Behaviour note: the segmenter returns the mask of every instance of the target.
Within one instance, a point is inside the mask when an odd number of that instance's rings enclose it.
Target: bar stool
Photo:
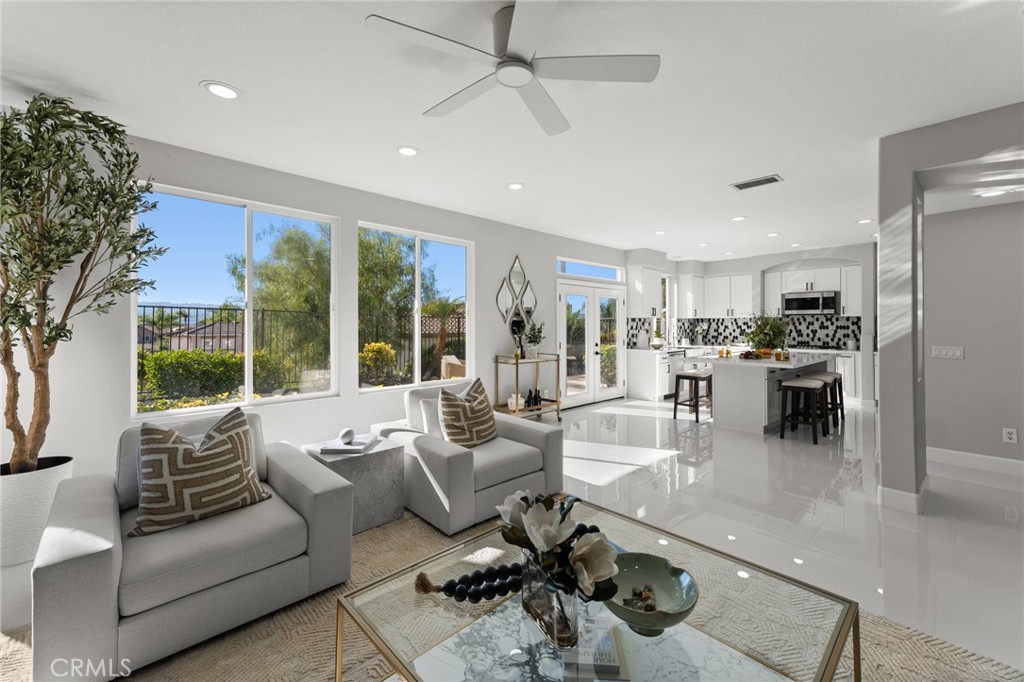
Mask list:
[[[833,416],[833,425],[838,427],[838,418],[845,422],[845,413],[843,379],[843,375],[838,372],[823,371],[812,374],[805,377],[824,381],[828,388],[829,406],[830,412]],[[827,380],[831,378],[831,382]]]
[[[822,423],[822,435],[828,435],[828,416],[826,400],[825,383],[817,379],[803,378],[797,378],[781,382],[782,398],[780,420],[780,439],[784,439],[786,421],[789,416],[792,431],[796,431],[798,424],[808,424],[812,426],[813,443],[818,445],[818,422]],[[792,406],[788,415],[786,409],[787,397],[791,397]]]
[[[695,413],[695,421],[699,424],[699,413],[701,401],[708,405],[711,414],[713,418],[713,404],[712,393],[713,389],[712,370],[693,370],[677,373],[675,379],[673,419],[677,419],[678,406],[690,407],[690,413]],[[689,381],[689,398],[680,402],[680,389],[683,381]],[[708,383],[705,396],[700,396],[699,387],[702,382]]]

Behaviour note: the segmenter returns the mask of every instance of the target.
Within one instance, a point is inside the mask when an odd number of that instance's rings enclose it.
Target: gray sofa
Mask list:
[[[353,503],[352,484],[287,443],[264,444],[259,415],[247,414],[253,437],[254,464],[260,478],[274,494],[266,501],[151,535],[127,537],[137,515],[139,426],[125,431],[120,440],[116,474],[72,478],[61,482],[32,569],[32,623],[34,680],[54,679],[54,660],[108,661],[97,673],[75,679],[109,679],[126,667],[133,670],[349,579]],[[190,438],[203,435],[222,415],[169,425]]]
[[[444,440],[436,416],[439,387],[412,389],[405,394],[406,420],[371,425],[372,432],[404,446],[405,456],[404,478],[406,507],[443,532],[450,535],[497,515],[496,506],[518,490],[528,490],[535,495],[561,492],[563,484],[563,433],[561,428],[495,412],[498,437],[471,450]],[[451,392],[460,392],[469,386],[469,382],[445,386]]]

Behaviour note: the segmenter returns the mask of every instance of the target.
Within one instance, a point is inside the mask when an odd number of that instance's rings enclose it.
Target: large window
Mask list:
[[[360,387],[367,389],[457,378],[467,376],[468,319],[467,314],[468,270],[471,254],[468,244],[364,224],[359,231],[358,339]]]
[[[138,296],[136,328],[137,412],[150,412],[228,403],[243,403],[332,391],[331,219],[306,214],[164,192],[153,193],[158,208],[143,219],[155,231],[158,245],[169,247],[166,254],[139,271],[140,278],[153,280],[156,285]]]

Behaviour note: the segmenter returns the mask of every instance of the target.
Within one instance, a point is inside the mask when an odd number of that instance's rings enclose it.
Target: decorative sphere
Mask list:
[[[587,525],[582,523],[578,523],[575,530],[575,536],[581,536],[589,532],[589,529]]]
[[[505,580],[509,577],[510,573],[509,567],[503,564],[498,566],[496,570],[497,578],[500,580]]]
[[[516,561],[509,566],[509,571],[511,575],[516,576],[521,576],[522,572],[522,565]]]
[[[345,444],[350,444],[353,442],[355,435],[355,431],[351,428],[345,428],[340,431],[338,437],[341,442]]]
[[[496,580],[498,576],[498,572],[496,568],[492,566],[489,566],[483,570],[483,575],[485,582],[490,583]]]
[[[588,532],[592,533],[596,533],[600,532],[599,526],[595,525],[590,525],[588,528]]]
[[[468,589],[468,598],[471,603],[477,603],[481,600],[482,594],[481,588],[475,586]]]
[[[510,592],[509,584],[506,580],[500,579],[494,584],[495,592],[496,590],[497,595],[504,597]]]
[[[494,598],[496,594],[496,589],[493,583],[488,582],[483,585],[480,589],[484,598],[489,600]]]
[[[453,596],[458,585],[455,579],[450,579],[444,583],[443,588],[443,592],[446,596],[451,597]]]
[[[454,597],[457,602],[462,602],[466,600],[468,593],[468,589],[465,585],[459,584],[456,588],[454,592]]]
[[[519,592],[522,587],[522,580],[520,576],[514,574],[507,582],[510,590],[514,593]]]
[[[470,576],[466,574],[464,574],[458,578],[457,582],[458,584],[466,586],[467,588],[472,584],[472,580]]]
[[[483,572],[479,570],[475,570],[470,577],[473,585],[477,586],[481,585],[484,581],[484,576]]]

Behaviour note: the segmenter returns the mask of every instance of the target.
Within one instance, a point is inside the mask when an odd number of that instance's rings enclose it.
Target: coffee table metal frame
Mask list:
[[[852,629],[853,639],[853,662],[854,682],[861,682],[860,620],[858,603],[830,592],[772,570],[609,509],[592,504],[580,499],[578,503],[652,530],[681,542],[698,548],[782,581],[846,605],[845,614],[837,620],[829,640],[828,655],[822,658],[814,678],[815,682],[832,680],[841,659],[845,644]],[[371,623],[367,622],[356,609],[348,603],[348,598],[374,588],[402,573],[411,574],[417,569],[446,555],[458,552],[468,545],[497,531],[500,526],[496,525],[407,567],[397,571],[338,599],[336,650],[336,681],[342,682],[343,655],[343,621],[346,614],[352,619],[393,668],[403,679],[411,681],[420,679],[390,648],[380,637]],[[510,595],[502,600],[494,600],[495,607],[514,597]],[[452,633],[447,633],[443,639],[450,637]]]

